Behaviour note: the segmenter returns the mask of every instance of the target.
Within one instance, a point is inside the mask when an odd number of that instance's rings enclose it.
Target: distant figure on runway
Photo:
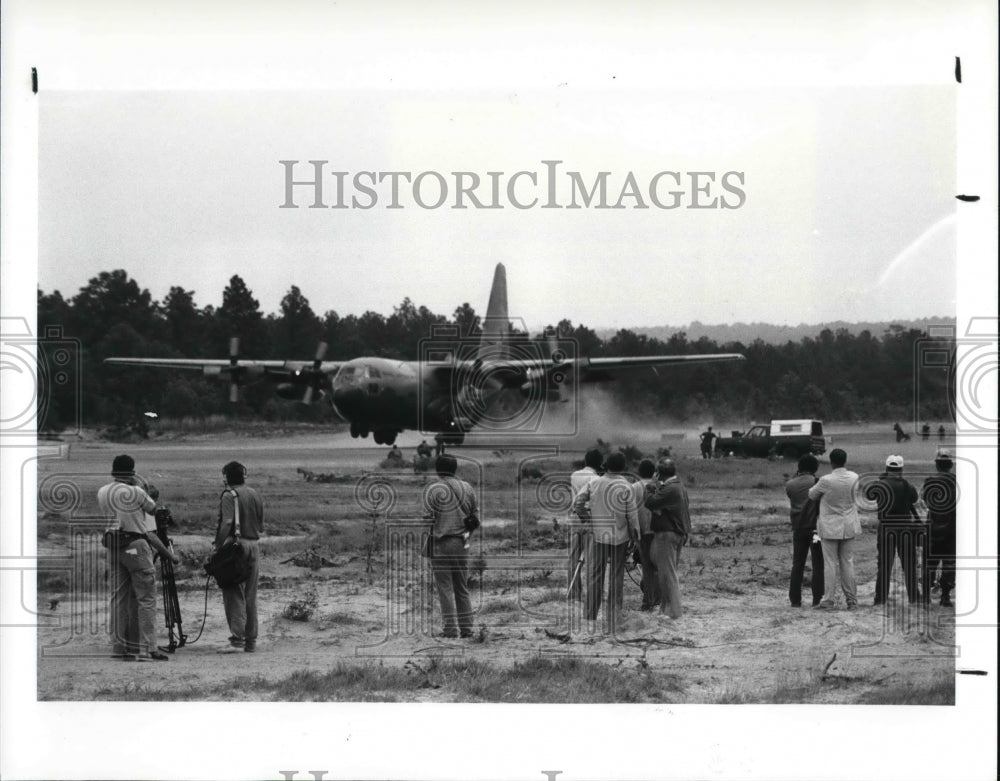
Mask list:
[[[939,425],[938,430],[938,435],[939,439],[943,440],[944,439],[946,434],[946,430],[944,425]]]
[[[417,455],[421,458],[430,458],[433,454],[433,449],[426,441],[426,439],[423,439],[416,449]]]
[[[930,425],[924,422],[921,429],[921,437],[924,441],[928,440],[931,432]]]
[[[700,436],[700,446],[702,458],[707,459],[711,459],[713,456],[714,440],[718,437],[714,433],[710,425]]]
[[[904,431],[898,422],[896,422],[893,427],[896,437],[896,442],[907,441],[910,439],[909,435],[904,432]]]

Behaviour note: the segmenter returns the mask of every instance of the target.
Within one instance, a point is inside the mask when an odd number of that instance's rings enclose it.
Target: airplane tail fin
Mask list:
[[[495,359],[508,357],[508,340],[510,332],[510,324],[508,312],[506,276],[505,266],[499,262],[496,267],[490,293],[486,316],[482,323],[482,332],[477,357],[482,358],[489,357]]]

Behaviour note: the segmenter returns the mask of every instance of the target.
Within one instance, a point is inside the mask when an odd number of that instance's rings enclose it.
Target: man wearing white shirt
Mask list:
[[[571,531],[570,548],[568,567],[570,582],[569,595],[571,599],[580,600],[582,596],[582,573],[574,577],[578,565],[582,558],[586,559],[590,542],[590,534],[581,531],[577,532]],[[603,463],[603,455],[598,449],[591,449],[586,452],[584,462],[586,466],[570,474],[571,502],[571,512],[575,512],[573,503],[590,481],[598,477]]]
[[[101,487],[98,492],[98,504],[110,524],[106,537],[109,556],[109,569],[112,575],[111,598],[111,628],[114,657],[126,660],[146,660],[165,661],[169,658],[159,651],[156,640],[156,593],[153,551],[178,563],[180,559],[164,545],[155,534],[146,530],[146,515],[155,511],[155,503],[135,475],[133,458],[123,454],[114,459],[112,469],[113,481]]]
[[[627,464],[624,453],[611,453],[607,460],[607,473],[590,481],[574,501],[574,510],[583,518],[590,516],[594,538],[591,549],[586,606],[586,617],[592,621],[597,619],[603,593],[606,568],[610,562],[611,570],[608,591],[608,624],[613,632],[623,605],[624,576],[628,541],[637,539],[639,534],[637,503],[631,486],[623,474]]]

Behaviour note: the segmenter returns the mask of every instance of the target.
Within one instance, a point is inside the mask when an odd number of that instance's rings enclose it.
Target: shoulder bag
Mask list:
[[[238,494],[232,488],[225,491],[232,495],[234,503],[234,513],[233,532],[212,555],[204,566],[205,572],[215,579],[220,588],[224,588],[238,585],[246,581],[250,574],[250,562],[245,549],[240,542],[240,516]],[[221,529],[222,519],[220,510],[219,528]]]

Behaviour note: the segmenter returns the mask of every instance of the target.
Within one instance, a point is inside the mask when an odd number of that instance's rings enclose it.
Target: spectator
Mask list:
[[[656,482],[653,478],[656,473],[656,467],[652,459],[643,459],[638,466],[638,480],[632,485],[636,500],[640,534],[638,548],[639,557],[642,570],[641,588],[642,592],[641,610],[650,611],[659,605],[661,601],[656,569],[650,557],[650,548],[654,535],[651,528],[651,512],[644,504],[646,498],[656,490]]]
[[[951,452],[939,447],[935,457],[936,474],[928,477],[923,483],[921,496],[928,509],[927,517],[930,526],[929,544],[925,546],[926,559],[924,569],[924,599],[929,601],[933,575],[939,564],[941,569],[940,584],[940,606],[952,608],[951,594],[955,586],[957,484],[954,473]]]
[[[789,596],[792,607],[801,607],[801,588],[807,555],[811,557],[812,575],[811,579],[812,607],[818,606],[824,593],[824,566],[822,545],[816,532],[817,504],[809,499],[809,490],[817,481],[818,461],[814,455],[808,454],[799,458],[797,474],[784,485],[790,504],[790,514],[793,537],[793,558],[789,590]]]
[[[260,555],[259,540],[264,532],[265,515],[263,501],[256,489],[244,483],[248,470],[238,461],[230,461],[222,469],[226,487],[220,498],[219,523],[215,540],[215,548],[221,547],[229,537],[237,534],[250,566],[249,577],[242,583],[222,588],[225,613],[230,632],[227,645],[220,649],[219,653],[246,652],[255,652],[258,636],[258,622],[257,599]]]
[[[837,575],[849,610],[857,607],[857,592],[853,558],[855,538],[861,531],[860,521],[854,499],[854,489],[859,477],[855,472],[846,469],[847,455],[844,450],[837,448],[830,452],[831,473],[823,476],[808,492],[808,498],[819,502],[819,516],[817,522],[817,531],[821,540],[824,562],[824,595],[816,609],[836,608],[835,592]]]
[[[583,564],[587,557],[592,539],[590,532],[574,531],[572,525],[568,565],[569,589],[569,598],[577,600],[582,599]],[[604,457],[600,450],[593,448],[585,452],[584,467],[570,474],[571,511],[582,519],[589,518],[589,506],[585,506],[583,514],[575,510],[575,500],[589,483],[600,475]]]
[[[622,606],[626,557],[629,540],[637,540],[639,531],[636,501],[631,486],[623,475],[627,461],[623,452],[609,454],[607,461],[607,473],[590,480],[574,501],[574,510],[582,517],[590,516],[593,530],[586,602],[586,617],[592,621],[597,620],[604,588],[605,570],[610,562],[611,571],[608,589],[607,607],[608,626],[614,632]]]
[[[434,463],[439,480],[429,486],[425,496],[430,518],[433,523],[431,530],[431,552],[430,561],[439,598],[443,622],[443,638],[471,638],[473,618],[472,606],[468,586],[468,559],[466,519],[477,513],[477,503],[474,490],[468,482],[457,478],[457,458],[448,454],[440,454]]]
[[[650,550],[650,555],[657,574],[661,599],[660,604],[660,616],[667,615],[672,619],[677,619],[683,614],[677,572],[682,547],[688,540],[691,530],[688,495],[685,487],[677,476],[675,463],[669,459],[662,459],[658,465],[659,478],[655,492],[647,496],[645,506],[652,511],[651,528],[654,534]]]
[[[112,468],[113,481],[99,488],[97,497],[100,510],[111,522],[105,536],[111,578],[110,625],[112,640],[112,657],[128,661],[139,659],[167,661],[168,657],[159,651],[156,636],[156,588],[153,550],[179,564],[179,558],[166,547],[155,534],[146,531],[146,514],[155,512],[155,502],[141,485],[135,473],[133,458],[123,454],[114,458]]]
[[[902,477],[904,462],[902,455],[890,455],[886,460],[885,471],[878,481],[867,488],[865,498],[876,503],[879,523],[877,533],[877,572],[874,605],[880,605],[887,601],[893,563],[898,549],[905,580],[907,596],[910,603],[918,602],[916,547],[925,536],[925,529],[914,506],[918,497],[916,489]]]

